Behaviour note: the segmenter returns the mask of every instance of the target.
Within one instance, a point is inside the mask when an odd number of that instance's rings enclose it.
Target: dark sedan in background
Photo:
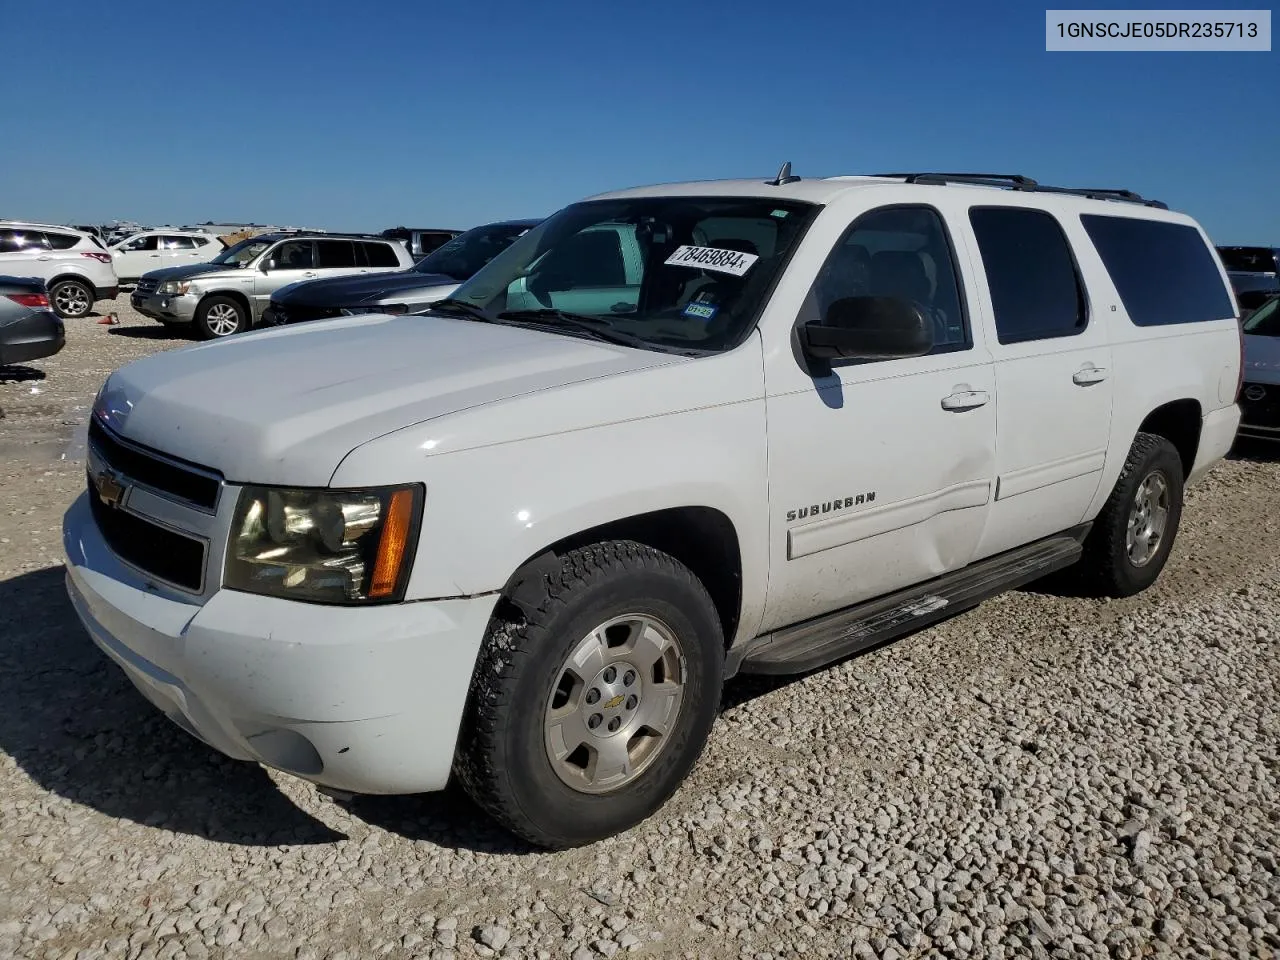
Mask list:
[[[407,313],[422,309],[431,303],[445,297],[541,220],[529,219],[490,223],[464,232],[438,248],[408,270],[368,275],[347,276],[298,282],[281,288],[273,294],[260,323],[264,327],[317,320],[362,313]]]
[[[65,345],[65,328],[62,320],[51,308],[45,282],[41,279],[0,276],[0,367],[46,358],[58,353]]]

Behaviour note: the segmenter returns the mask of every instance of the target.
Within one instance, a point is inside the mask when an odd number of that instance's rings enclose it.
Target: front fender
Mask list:
[[[426,486],[425,509],[415,564],[406,596],[414,600],[476,595],[500,590],[522,564],[556,542],[602,524],[668,508],[696,506],[717,509],[735,526],[742,560],[742,597],[739,637],[756,629],[763,611],[768,565],[767,514],[768,499],[764,401],[758,396],[727,403],[489,445],[423,458],[417,438],[394,434],[361,447],[340,466],[331,483],[338,487],[422,479]]]

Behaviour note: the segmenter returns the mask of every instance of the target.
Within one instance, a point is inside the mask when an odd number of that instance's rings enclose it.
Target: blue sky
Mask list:
[[[1280,124],[1275,119],[1280,53],[1046,53],[1043,5],[762,2],[491,2],[239,3],[59,0],[57,4],[9,3],[2,18],[7,96],[0,97],[5,143],[0,155],[0,215],[65,222],[237,220],[371,230],[398,224],[465,227],[488,220],[544,214],[595,191],[666,180],[771,175],[788,159],[802,177],[908,168],[1022,172],[1043,182],[1131,188],[1193,214],[1218,242],[1280,242]]]

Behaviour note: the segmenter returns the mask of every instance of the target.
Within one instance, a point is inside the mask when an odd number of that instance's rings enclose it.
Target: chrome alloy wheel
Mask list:
[[[66,283],[57,286],[54,301],[59,312],[68,317],[79,317],[87,313],[92,305],[88,291],[81,285],[77,283]]]
[[[211,333],[218,337],[227,336],[236,332],[240,322],[238,313],[232,305],[225,303],[215,303],[209,307],[206,316],[206,323]]]
[[[1163,541],[1168,520],[1170,503],[1169,483],[1163,472],[1156,470],[1149,474],[1138,487],[1130,509],[1126,533],[1126,552],[1131,563],[1136,567],[1143,567],[1155,556]]]
[[[577,644],[561,668],[545,709],[544,738],[549,761],[560,780],[576,791],[600,795],[618,790],[639,777],[663,751],[682,707],[686,675],[684,655],[677,637],[668,626],[650,615],[628,614],[610,620],[595,628]]]

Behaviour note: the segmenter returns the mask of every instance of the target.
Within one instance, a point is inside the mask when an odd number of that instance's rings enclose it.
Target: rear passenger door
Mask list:
[[[1082,522],[1101,480],[1109,441],[1112,406],[1111,352],[1104,323],[1091,313],[1091,305],[1067,233],[1079,244],[1083,233],[1078,222],[1064,221],[1044,210],[1007,205],[971,206],[968,217],[977,264],[977,282],[986,288],[984,317],[995,365],[997,430],[996,443],[996,484],[989,522],[976,555],[978,559],[1072,527]]]

